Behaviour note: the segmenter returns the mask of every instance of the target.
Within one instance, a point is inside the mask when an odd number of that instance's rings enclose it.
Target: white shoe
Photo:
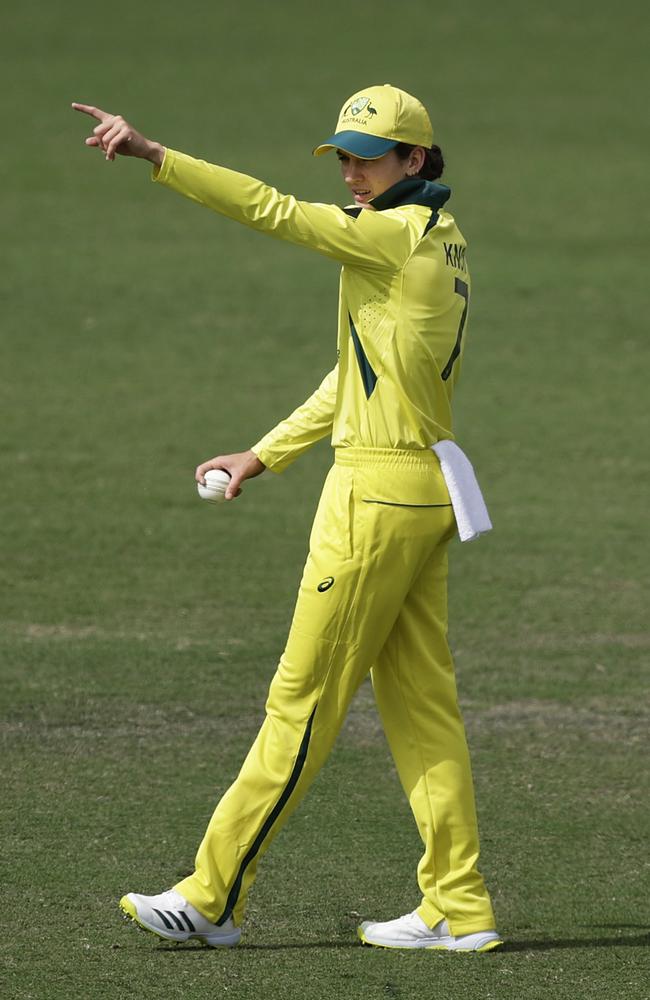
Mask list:
[[[442,920],[431,930],[415,911],[394,920],[383,922],[364,921],[358,928],[358,935],[363,944],[389,948],[418,948],[470,952],[485,952],[500,946],[503,942],[499,934],[494,930],[487,930],[455,937],[451,934],[446,920]]]
[[[141,927],[171,941],[184,942],[194,938],[198,939],[213,947],[222,946],[234,946],[239,942],[241,934],[240,928],[235,927],[230,917],[221,927],[209,921],[181,895],[173,889],[157,895],[148,896],[132,893],[125,895],[120,901],[120,909]]]

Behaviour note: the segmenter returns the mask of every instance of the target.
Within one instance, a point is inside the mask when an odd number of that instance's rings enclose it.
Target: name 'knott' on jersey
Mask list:
[[[168,149],[161,167],[153,172],[155,180],[226,216],[272,236],[309,248],[341,262],[337,364],[310,398],[253,447],[263,462],[278,472],[331,429],[333,447],[396,449],[427,449],[439,439],[452,438],[451,398],[461,365],[470,287],[465,241],[452,216],[443,207],[451,194],[448,186],[416,178],[405,178],[374,199],[371,206],[345,208],[301,201],[251,177]]]

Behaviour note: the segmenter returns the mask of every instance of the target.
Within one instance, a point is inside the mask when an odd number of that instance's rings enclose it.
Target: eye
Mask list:
[[[349,156],[339,151],[337,151],[337,157],[340,163],[341,162],[346,162],[349,160]]]

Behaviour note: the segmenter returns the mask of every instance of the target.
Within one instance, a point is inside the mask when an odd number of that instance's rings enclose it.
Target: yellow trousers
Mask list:
[[[197,854],[195,873],[174,887],[211,921],[222,923],[230,917],[239,925],[259,860],[282,825],[301,800],[332,747],[356,690],[370,670],[378,708],[395,763],[425,848],[417,871],[422,898],[418,913],[431,928],[444,916],[455,936],[495,927],[491,904],[477,865],[479,846],[469,754],[458,705],[453,665],[447,642],[447,543],[456,531],[454,517],[437,458],[432,452],[340,448],[326,480],[311,534],[310,547],[287,644],[269,691],[265,720],[238,776],[217,806]]]

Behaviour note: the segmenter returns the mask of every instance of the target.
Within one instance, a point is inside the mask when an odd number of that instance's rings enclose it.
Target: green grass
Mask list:
[[[1,724],[3,781],[2,994],[14,999],[185,997],[498,1000],[648,1000],[648,714],[644,675],[648,661],[646,502],[647,473],[646,197],[647,171],[645,8],[639,3],[498,4],[440,8],[415,0],[403,8],[381,2],[362,12],[336,0],[312,9],[291,0],[280,5],[113,4],[110,13],[72,2],[15,6],[3,21],[0,103],[3,118],[2,211],[6,226],[0,281],[2,317]],[[187,872],[214,802],[233,778],[262,718],[265,693],[285,638],[328,449],[322,445],[282,477],[263,476],[224,511],[197,502],[191,477],[195,463],[214,453],[245,448],[308,394],[334,360],[337,267],[239,229],[150,184],[141,163],[105,164],[82,144],[85,122],[67,109],[76,98],[122,111],[167,144],[249,171],[307,199],[342,200],[335,164],[308,152],[334,123],[339,101],[365,83],[389,80],[426,100],[447,159],[453,209],[470,244],[474,289],[466,364],[457,400],[457,429],[483,480],[496,531],[475,546],[452,546],[451,633],[473,758],[482,831],[482,864],[508,946],[495,955],[464,957],[383,952],[357,947],[358,917],[389,917],[415,906],[418,841],[365,685],[330,761],[263,863],[250,900],[243,944],[232,952],[170,948],[120,922],[116,901],[125,890],[159,891]]]

